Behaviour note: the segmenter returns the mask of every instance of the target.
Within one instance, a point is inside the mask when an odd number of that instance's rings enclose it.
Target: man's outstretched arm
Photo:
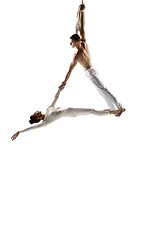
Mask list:
[[[81,23],[80,34],[82,40],[86,40],[85,32],[84,28],[85,24],[85,6],[86,5],[82,4],[80,6],[80,13],[81,21],[80,19]]]
[[[65,79],[59,87],[60,90],[62,91],[64,88],[70,76],[72,71],[76,65],[77,63],[77,56],[74,56],[72,63],[70,65],[68,73],[66,75]]]

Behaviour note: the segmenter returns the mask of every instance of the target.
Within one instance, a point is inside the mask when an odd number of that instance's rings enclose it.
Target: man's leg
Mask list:
[[[116,110],[117,108],[121,108],[120,107],[115,97],[110,93],[106,87],[100,88],[100,90],[97,86],[96,88],[101,96],[104,98],[107,103],[108,106],[110,110]]]
[[[92,82],[93,83],[100,94],[106,101],[110,109],[113,110],[122,108],[122,104],[120,104],[117,100],[108,90],[102,83],[99,79],[97,75],[97,73],[94,68],[91,68],[86,71],[86,75]]]

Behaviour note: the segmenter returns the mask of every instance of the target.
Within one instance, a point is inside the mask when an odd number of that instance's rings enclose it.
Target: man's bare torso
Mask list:
[[[92,67],[90,54],[87,43],[83,41],[81,41],[81,47],[80,47],[75,55],[76,56],[78,61],[85,70],[85,71]]]

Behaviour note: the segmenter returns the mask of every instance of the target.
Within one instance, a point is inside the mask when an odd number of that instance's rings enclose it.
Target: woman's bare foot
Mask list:
[[[120,117],[123,112],[127,110],[123,108],[119,108],[121,109],[115,110],[110,111],[110,114],[114,114],[116,117]]]

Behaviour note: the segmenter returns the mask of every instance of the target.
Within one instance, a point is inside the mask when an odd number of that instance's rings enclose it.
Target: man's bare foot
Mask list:
[[[115,113],[114,113],[116,117],[120,117],[122,113],[126,111],[126,109],[125,108],[121,108],[117,110],[116,109]]]
[[[109,109],[104,109],[104,111],[108,112],[112,110]]]

